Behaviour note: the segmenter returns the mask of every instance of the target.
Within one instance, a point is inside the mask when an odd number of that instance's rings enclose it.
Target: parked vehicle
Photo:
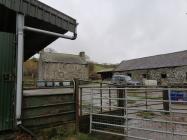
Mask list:
[[[158,84],[157,80],[151,80],[143,79],[143,81],[142,81],[144,86],[157,86]]]
[[[121,86],[129,85],[133,86],[137,86],[141,84],[139,81],[131,80],[133,79],[129,76],[125,75],[113,75],[111,82],[112,85]]]

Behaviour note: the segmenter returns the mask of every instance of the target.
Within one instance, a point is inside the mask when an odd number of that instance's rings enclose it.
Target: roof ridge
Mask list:
[[[186,62],[187,56],[187,50],[183,50],[185,51],[174,52],[165,54],[162,54],[151,56],[139,58],[128,60],[125,61],[125,60],[121,62],[115,70],[115,71],[122,70],[130,70],[145,69],[169,67],[183,66],[187,66],[187,60]]]
[[[79,55],[67,53],[63,53],[55,52],[44,52],[44,54],[57,54],[66,55],[79,56]]]
[[[166,55],[177,54],[178,53],[187,52],[187,50],[183,50],[183,51],[174,52],[161,54],[154,55],[142,57],[136,58],[125,60],[121,61],[124,62],[134,60],[142,59],[147,58],[156,57]]]
[[[42,61],[49,62],[57,62],[64,63],[79,64],[87,64],[87,61],[81,57],[82,56],[72,54],[58,53],[48,52],[44,52],[41,56]]]

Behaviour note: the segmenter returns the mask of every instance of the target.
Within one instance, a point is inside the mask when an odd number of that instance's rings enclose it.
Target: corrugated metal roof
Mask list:
[[[154,56],[147,57],[135,59],[124,61],[123,60],[115,70],[116,71],[126,71],[131,70],[146,69],[150,69],[166,67],[170,67],[183,66],[187,65],[187,50],[184,51],[171,53],[167,54],[163,54]]]
[[[83,64],[81,65],[87,64],[86,60],[83,58],[82,58],[78,55],[69,54],[59,53],[52,53],[42,52],[41,54],[41,58],[43,62],[47,62],[58,63],[75,64]]]
[[[4,32],[15,33],[16,33],[16,13],[23,13],[25,16],[25,25],[31,27],[58,33],[64,34],[68,32],[68,31],[73,32],[75,32],[76,24],[77,26],[76,20],[59,11],[56,10],[45,4],[40,2],[37,0],[0,0],[0,31]],[[24,60],[26,60],[50,44],[58,38],[59,37],[56,37],[40,33],[25,31],[24,38]]]
[[[76,20],[69,16],[63,13],[58,11],[51,7],[37,0],[0,0],[0,5],[2,5],[16,12],[19,12],[31,17],[47,22],[57,26],[58,27],[62,28],[62,29],[74,32],[75,31],[76,21]]]
[[[97,73],[101,73],[112,72],[114,71],[114,68],[108,68],[98,71],[97,72]]]

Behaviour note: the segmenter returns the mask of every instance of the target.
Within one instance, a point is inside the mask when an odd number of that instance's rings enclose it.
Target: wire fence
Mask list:
[[[117,88],[111,88],[106,86],[101,88],[100,87],[88,88],[80,88],[80,115],[90,115],[90,132],[98,132],[107,134],[111,134],[125,137],[128,140],[140,139],[145,140],[187,140],[187,89],[181,88]]]

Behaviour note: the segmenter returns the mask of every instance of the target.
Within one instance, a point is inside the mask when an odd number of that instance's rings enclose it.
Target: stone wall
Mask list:
[[[42,67],[42,73],[40,73],[40,80],[49,80],[47,81],[54,80],[60,81],[67,80],[73,80],[75,78],[86,80],[88,79],[88,69],[87,65],[73,64],[56,63],[49,63],[43,62]]]
[[[147,74],[147,78],[145,79],[157,80],[159,84],[168,83],[173,83],[178,82],[180,83],[187,82],[187,74],[186,76],[187,72],[187,66],[180,66],[182,67],[165,68],[152,69],[142,70],[136,70],[121,72],[117,72],[114,74],[123,74],[127,75],[130,74],[132,78],[132,79],[142,81],[144,79],[143,75]],[[166,78],[162,78],[161,74],[166,74]]]

